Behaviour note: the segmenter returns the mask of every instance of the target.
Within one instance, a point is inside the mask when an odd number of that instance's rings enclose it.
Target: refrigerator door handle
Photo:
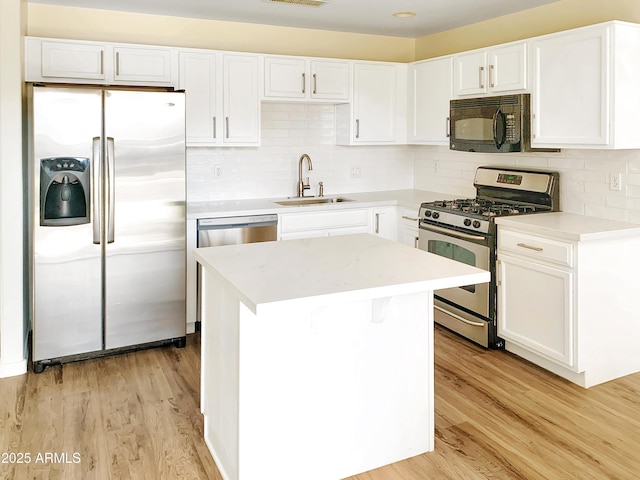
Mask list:
[[[92,213],[93,243],[96,244],[100,244],[101,242],[100,228],[101,218],[100,214],[102,199],[100,179],[100,175],[101,165],[100,166],[101,151],[100,147],[101,143],[101,137],[94,137],[92,141],[92,155],[90,167],[91,169],[91,184],[90,188],[92,200]]]
[[[110,137],[107,137],[107,155],[106,174],[107,196],[107,213],[106,217],[107,225],[107,243],[114,243],[114,222],[115,200],[115,182],[113,181],[115,173],[115,159],[114,138]]]

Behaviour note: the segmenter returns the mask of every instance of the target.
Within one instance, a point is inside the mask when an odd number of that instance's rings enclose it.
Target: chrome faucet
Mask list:
[[[303,154],[299,160],[298,171],[297,194],[298,197],[304,197],[304,191],[310,188],[309,182],[309,178],[307,176],[306,185],[303,181],[302,176],[302,164],[305,157],[307,161],[307,166],[309,171],[313,170],[311,158],[307,154]]]

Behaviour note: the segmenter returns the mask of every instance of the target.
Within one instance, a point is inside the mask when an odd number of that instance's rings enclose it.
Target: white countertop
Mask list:
[[[574,241],[580,241],[600,239],[608,239],[626,236],[640,236],[640,224],[633,223],[575,214],[557,212],[553,213],[545,213],[537,214],[495,218],[497,224],[531,233],[559,238]]]
[[[244,304],[256,314],[260,305],[301,299],[319,305],[345,300],[376,298],[488,282],[490,278],[490,272],[476,268],[369,234],[348,235],[280,241],[195,249],[195,257],[204,267],[217,273],[237,294]]]
[[[326,194],[327,198],[337,196],[347,198],[354,201],[328,205],[284,206],[274,203],[288,198],[273,198],[251,199],[199,202],[190,202],[187,206],[187,219],[194,219],[220,217],[231,215],[253,215],[275,213],[290,213],[299,212],[302,208],[306,211],[343,209],[365,207],[398,205],[413,209],[417,212],[420,205],[423,202],[456,198],[452,195],[413,189],[352,193]]]

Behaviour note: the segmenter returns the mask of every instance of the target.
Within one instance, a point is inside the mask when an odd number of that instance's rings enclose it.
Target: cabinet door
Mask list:
[[[42,41],[41,46],[41,76],[47,78],[59,78],[101,80],[105,79],[104,63],[105,51],[105,47],[101,45],[91,44],[73,43]]]
[[[609,27],[558,35],[532,43],[533,67],[534,72],[532,90],[532,146],[541,147],[549,147],[607,145],[609,141],[609,87],[608,83],[609,47]]]
[[[454,56],[454,85],[455,95],[479,95],[487,92],[487,74],[486,70],[487,60],[487,54],[484,50],[480,52],[471,52]]]
[[[353,141],[365,143],[395,142],[396,96],[396,65],[366,64],[355,64],[354,69],[355,84],[354,93],[353,117],[354,124]]]
[[[376,235],[389,240],[397,241],[398,235],[397,207],[377,207],[372,210],[373,216],[373,233]]]
[[[185,90],[186,102],[186,138],[187,144],[214,145],[219,141],[220,120],[217,114],[217,93],[216,84],[217,62],[218,56],[214,54],[202,53],[180,52],[179,57],[179,88]]]
[[[280,98],[284,97],[289,98],[305,98],[307,91],[307,84],[306,63],[305,59],[294,59],[275,57],[265,57],[264,62],[264,96]]]
[[[245,55],[223,55],[224,125],[224,130],[223,144],[233,144],[258,145],[260,137],[260,107],[258,93],[258,57]]]
[[[114,47],[114,80],[121,83],[130,82],[143,82],[146,84],[171,84],[171,49],[130,47]]]
[[[406,245],[416,248],[418,247],[418,211],[416,210],[405,208],[398,208],[398,215],[400,216],[398,224],[398,241]]]
[[[441,144],[445,145],[449,143],[449,121],[450,101],[452,97],[452,89],[453,61],[452,57],[439,59],[415,64],[410,68],[409,89],[409,143]]]
[[[525,43],[507,46],[490,50],[489,54],[488,77],[488,89],[492,92],[499,92],[519,90],[523,90],[527,88],[527,47]]]
[[[310,88],[311,98],[320,99],[349,100],[350,71],[350,66],[348,62],[325,61],[319,60],[312,60],[310,63],[311,76],[309,90]]]
[[[508,341],[513,341],[521,346],[563,365],[572,367],[575,363],[574,347],[573,292],[573,274],[569,271],[553,268],[547,265],[501,254],[498,263],[498,335]]]

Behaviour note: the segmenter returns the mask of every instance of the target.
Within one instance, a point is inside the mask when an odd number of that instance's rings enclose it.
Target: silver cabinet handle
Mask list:
[[[116,70],[115,74],[117,78],[118,75],[119,76],[120,71],[119,64],[119,52],[116,52],[116,56],[115,60],[116,66],[115,64]]]
[[[103,49],[100,53],[100,74],[103,75],[104,73],[104,51]]]
[[[106,177],[107,187],[106,189],[108,198],[107,200],[108,210],[106,215],[107,221],[107,243],[114,243],[114,227],[115,205],[115,184],[114,180],[115,172],[115,159],[114,138],[108,137],[107,140],[107,159],[106,168],[107,166]]]
[[[489,85],[492,89],[495,86],[494,83],[493,79],[494,65],[490,65],[489,68]]]
[[[379,222],[380,218],[380,214],[379,213],[375,213],[375,233],[378,234],[380,233],[380,226]]]
[[[215,116],[212,117],[213,136],[214,139],[217,139],[217,117]]]
[[[94,137],[92,141],[92,156],[90,168],[91,168],[91,180],[92,214],[93,244],[101,244],[101,234],[100,236],[102,218],[100,214],[102,202],[102,185],[100,181],[101,159],[101,137]]]
[[[302,73],[302,93],[304,94],[306,91],[306,74],[304,73]]]
[[[406,216],[403,216],[400,218],[412,221],[418,221],[418,219],[416,218],[414,218]]]
[[[312,93],[315,95],[317,92],[317,77],[315,73],[313,75],[313,89]]]
[[[228,140],[229,137],[229,116],[225,117],[225,136]]]
[[[450,137],[451,136],[450,125],[450,117],[446,117],[446,137]]]
[[[355,138],[359,138],[360,134],[360,123],[359,119],[356,119],[356,133]]]
[[[517,246],[523,248],[539,252],[543,252],[543,248],[541,247],[537,247],[525,244],[526,243],[517,243]]]
[[[479,68],[479,87],[481,88],[485,88],[484,83],[483,85],[484,75],[484,67],[482,66],[480,67]]]

